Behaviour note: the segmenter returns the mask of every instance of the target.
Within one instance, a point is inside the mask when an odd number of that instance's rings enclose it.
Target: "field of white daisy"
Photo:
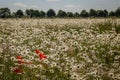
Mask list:
[[[120,23],[120,19],[91,19],[87,18],[89,19],[0,19],[0,80],[120,80]],[[39,50],[44,55],[39,55],[36,50]]]

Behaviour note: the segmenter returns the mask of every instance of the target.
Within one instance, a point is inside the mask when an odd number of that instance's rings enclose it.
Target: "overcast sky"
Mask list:
[[[23,10],[32,8],[33,9],[43,10],[46,11],[51,8],[55,10],[56,11],[60,10],[61,9],[67,11],[75,12],[79,12],[84,9],[89,10],[90,8],[97,9],[107,9],[109,11],[114,10],[119,7],[120,7],[120,0],[0,0],[0,7],[8,7],[12,10],[10,11],[15,11],[19,9],[22,9]]]

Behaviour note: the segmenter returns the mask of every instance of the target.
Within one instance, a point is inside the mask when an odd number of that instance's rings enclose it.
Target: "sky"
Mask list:
[[[17,11],[19,9],[23,10],[24,12],[27,9],[32,9],[30,8],[34,9],[46,11],[50,9],[54,9],[56,12],[61,9],[62,10],[74,12],[82,12],[80,11],[84,9],[88,11],[90,11],[88,10],[92,8],[97,10],[100,9],[107,9],[109,11],[113,11],[117,9],[119,6],[120,8],[120,0],[0,0],[0,8],[2,7],[6,7],[10,8],[12,12]]]

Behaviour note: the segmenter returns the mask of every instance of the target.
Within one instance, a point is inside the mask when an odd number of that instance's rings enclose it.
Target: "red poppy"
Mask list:
[[[23,72],[21,68],[15,67],[17,68],[14,68],[13,72],[17,74],[20,73],[22,73]]]
[[[27,64],[31,64],[31,62],[26,62],[23,60],[21,56],[17,56],[18,62],[20,64],[25,64],[23,63]]]
[[[24,60],[18,60],[19,65],[20,64],[24,64]]]
[[[19,64],[23,64],[24,62],[24,61],[21,56],[17,56],[18,62]]]
[[[40,60],[46,58],[46,56],[44,54],[40,53],[39,58],[40,56]]]
[[[41,52],[37,49],[35,50],[38,55],[39,53]]]
[[[22,59],[22,57],[21,56],[17,56],[17,59]]]
[[[46,58],[46,56],[41,52],[37,49],[35,50],[38,55],[39,55],[40,59],[40,60]]]

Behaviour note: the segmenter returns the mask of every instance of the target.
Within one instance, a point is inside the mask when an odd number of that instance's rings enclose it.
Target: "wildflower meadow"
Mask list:
[[[79,19],[68,19],[70,18],[60,19],[56,18],[50,19],[19,19],[16,18],[12,19],[0,19],[0,80],[120,80],[120,19],[113,19],[109,18],[107,19],[103,18],[99,19],[95,18],[89,19],[91,18]]]

